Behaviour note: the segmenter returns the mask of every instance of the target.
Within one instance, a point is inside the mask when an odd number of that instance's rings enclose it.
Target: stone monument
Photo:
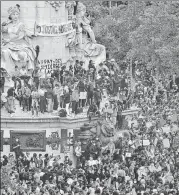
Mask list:
[[[8,74],[12,75],[16,65],[20,68],[25,65],[30,74],[35,67],[35,66],[39,66],[42,71],[50,75],[53,70],[63,65],[69,66],[74,64],[76,60],[81,60],[85,62],[85,67],[87,68],[89,60],[93,60],[96,66],[106,59],[106,52],[104,46],[96,43],[95,36],[90,24],[90,18],[86,16],[86,8],[84,4],[80,2],[77,3],[74,1],[67,2],[63,1],[20,1],[2,1],[1,12],[2,29],[1,33],[2,37],[1,52],[1,67],[7,70]]]
[[[80,2],[76,4],[75,2],[71,2],[66,5],[69,11],[70,15],[71,16],[73,7],[76,6],[76,15],[72,14],[74,15],[70,17],[74,24],[76,31],[72,33],[67,36],[67,41],[66,46],[69,47],[70,51],[71,58],[74,59],[84,61],[86,69],[88,65],[89,60],[93,60],[96,66],[100,63],[106,60],[106,51],[104,46],[96,43],[95,36],[93,31],[90,25],[90,17],[86,17],[86,8],[84,4]]]

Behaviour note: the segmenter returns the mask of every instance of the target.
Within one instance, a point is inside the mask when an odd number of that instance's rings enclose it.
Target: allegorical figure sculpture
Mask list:
[[[1,66],[6,69],[8,73],[10,73],[14,71],[16,65],[20,68],[25,65],[28,70],[34,69],[34,61],[36,57],[36,53],[35,50],[30,43],[30,39],[28,38],[32,38],[33,34],[28,30],[26,29],[24,24],[23,23],[19,21],[20,11],[20,7],[21,6],[17,5],[15,7],[11,7],[8,9],[9,19],[7,22],[3,22],[2,27],[2,36],[1,55],[2,57],[1,62]]]
[[[76,19],[77,31],[78,33],[82,33],[82,30],[86,31],[88,33],[92,43],[96,43],[95,36],[93,31],[90,25],[90,19],[89,15],[87,18],[86,12],[86,8],[84,4],[79,2],[78,2],[77,6],[76,15]],[[81,38],[80,41],[82,41]],[[79,43],[80,44],[83,42]]]
[[[78,2],[76,6],[76,17],[75,24],[76,32],[71,33],[67,38],[67,45],[70,49],[71,56],[74,57],[79,60],[85,61],[85,64],[88,64],[89,60],[93,60],[95,63],[95,65],[97,65],[105,60],[106,56],[105,47],[102,45],[96,43],[96,41],[94,33],[90,25],[91,21],[89,15],[88,17],[86,11],[86,7],[83,3],[79,2]]]

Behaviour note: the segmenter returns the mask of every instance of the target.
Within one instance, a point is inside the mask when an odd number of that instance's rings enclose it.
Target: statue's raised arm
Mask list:
[[[17,5],[8,9],[9,19],[8,21],[2,23],[2,40],[1,53],[2,57],[1,62],[2,67],[6,69],[8,73],[9,72],[12,72],[14,69],[16,64],[19,68],[24,65],[29,69],[34,69],[34,62],[36,55],[36,53],[34,49],[30,43],[29,38],[33,37],[33,33],[26,29],[24,24],[23,23],[19,21],[20,9],[20,7],[21,6]]]

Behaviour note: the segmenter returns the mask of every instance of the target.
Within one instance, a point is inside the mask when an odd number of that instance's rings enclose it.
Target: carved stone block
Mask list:
[[[61,129],[61,153],[64,153],[65,152],[65,148],[67,145],[67,129]]]
[[[12,131],[11,129],[10,134],[10,146],[11,152],[13,151],[12,149],[16,139],[18,138],[20,142],[21,146],[21,149],[24,151],[46,151],[46,132],[45,130],[39,131]]]

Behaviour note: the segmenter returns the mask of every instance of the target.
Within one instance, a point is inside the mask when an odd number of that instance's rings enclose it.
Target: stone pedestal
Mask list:
[[[85,123],[81,128],[80,126],[80,131],[81,131],[78,136],[79,140],[80,139],[82,146],[82,151],[84,151],[86,147],[87,141],[93,137],[93,135],[90,131],[90,130],[92,127],[89,123]]]

